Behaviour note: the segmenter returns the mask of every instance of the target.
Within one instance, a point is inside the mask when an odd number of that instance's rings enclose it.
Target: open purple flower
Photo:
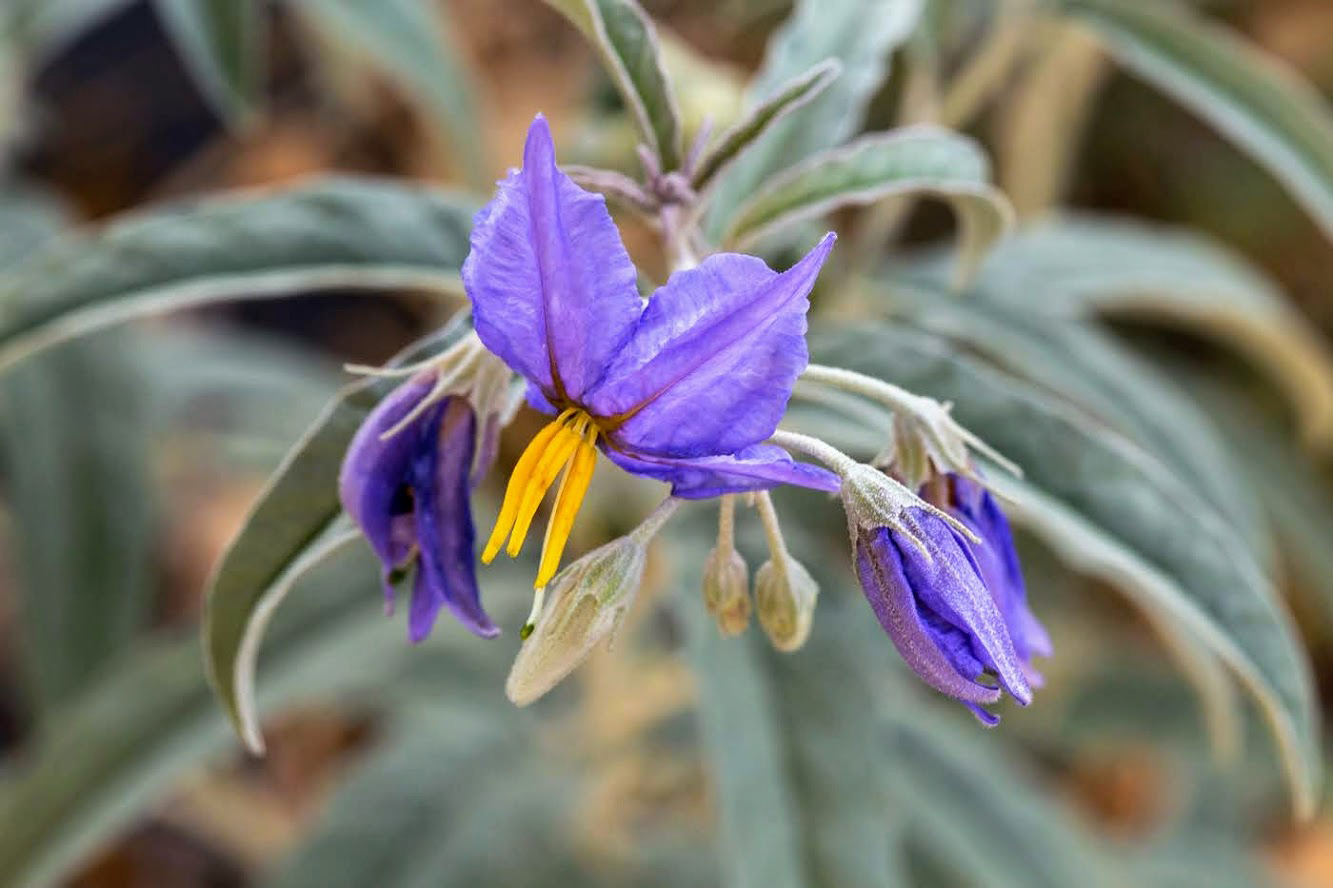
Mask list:
[[[472,401],[459,394],[437,397],[437,370],[426,370],[407,380],[379,404],[361,426],[349,448],[340,475],[340,496],[347,513],[358,523],[382,564],[385,596],[391,609],[394,601],[394,580],[415,568],[409,618],[410,640],[419,642],[429,634],[441,607],[447,607],[464,625],[477,634],[490,638],[499,631],[481,607],[475,575],[474,532],[469,500],[474,481],[485,469],[487,460],[475,461],[478,419]]]
[[[999,719],[981,707],[998,701],[1005,690],[1023,706],[1031,701],[1031,687],[1026,675],[1025,662],[1016,649],[1014,629],[986,582],[970,542],[941,517],[923,508],[909,508],[904,528],[858,528],[855,544],[855,560],[862,587],[881,624],[910,667],[930,686],[965,703],[984,724],[995,724]]]
[[[636,287],[637,275],[602,198],[578,187],[558,169],[548,126],[540,115],[530,127],[521,169],[500,183],[496,197],[477,214],[463,276],[480,341],[528,381],[528,403],[555,418],[535,437],[515,466],[495,528],[481,556],[489,563],[508,539],[507,553],[517,555],[547,490],[559,481],[536,582],[539,589],[552,578],[591,477],[598,448],[626,471],[671,483],[676,497],[699,498],[789,483],[831,491],[839,487],[836,475],[795,461],[780,447],[765,444],[783,415],[793,384],[809,359],[805,342],[807,297],[834,238],[831,234],[790,270],[777,274],[757,258],[736,254],[712,255],[695,268],[679,271],[645,303]]]

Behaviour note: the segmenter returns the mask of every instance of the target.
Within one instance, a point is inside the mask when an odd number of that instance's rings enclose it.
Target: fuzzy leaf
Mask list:
[[[1333,118],[1326,100],[1278,60],[1264,53],[1231,32],[1175,4],[1140,2],[1136,0],[1061,0],[1070,14],[1089,25],[1112,55],[1128,69],[1171,96],[1212,125],[1264,167],[1301,203],[1328,236],[1333,238]]]
[[[747,92],[755,104],[777,94],[793,77],[830,58],[841,64],[841,75],[820,96],[773,125],[745,154],[719,177],[712,195],[706,233],[717,239],[730,226],[733,214],[764,180],[821,150],[841,144],[859,129],[866,106],[883,81],[891,54],[914,31],[925,4],[919,0],[800,0],[790,18],[773,37],[762,67]]]
[[[816,65],[809,70],[787,82],[770,97],[758,103],[709,146],[692,172],[691,183],[696,190],[701,190],[767,132],[769,128],[822,93],[840,74],[841,66],[836,60],[830,59]]]
[[[452,294],[462,290],[457,273],[467,252],[474,202],[454,194],[383,180],[331,177],[283,189],[201,201],[120,219],[91,234],[59,240],[0,277],[0,370],[48,346],[106,326],[158,312],[222,300],[267,297],[321,289],[411,288]]]
[[[546,0],[582,31],[601,57],[644,136],[665,171],[678,170],[682,161],[682,131],[677,103],[662,63],[661,50],[653,23],[635,0]]]
[[[1333,353],[1315,328],[1293,308],[1273,281],[1218,244],[1187,231],[1115,218],[1073,215],[1033,226],[999,244],[987,257],[981,273],[985,281],[984,294],[1020,312],[1075,317],[1097,312],[1176,326],[1210,336],[1249,358],[1281,387],[1299,413],[1306,433],[1314,444],[1333,445]]]
[[[293,0],[291,7],[333,40],[367,59],[397,82],[422,105],[443,130],[450,147],[459,155],[463,171],[474,186],[489,186],[484,144],[477,122],[473,83],[455,45],[446,5],[428,0]]]
[[[846,206],[857,206],[910,195],[935,195],[949,202],[958,215],[961,240],[958,281],[969,279],[990,245],[1008,229],[1013,215],[1003,194],[989,184],[989,163],[973,140],[935,127],[922,126],[865,136],[845,146],[821,152],[768,181],[738,209],[725,240],[742,248],[770,233],[801,220],[822,216]]]

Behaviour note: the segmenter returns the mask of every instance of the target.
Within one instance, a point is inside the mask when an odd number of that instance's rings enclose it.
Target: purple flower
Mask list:
[[[999,719],[981,707],[999,701],[1003,690],[1025,706],[1031,701],[1031,689],[1015,638],[1015,629],[988,585],[971,543],[942,518],[923,508],[908,508],[902,528],[857,528],[855,560],[862,587],[880,622],[910,667],[930,686],[965,703],[984,724],[994,725]]]
[[[403,383],[373,410],[351,443],[340,474],[340,496],[346,512],[357,522],[382,563],[384,590],[390,610],[394,602],[394,579],[415,568],[409,615],[409,636],[414,643],[429,635],[441,607],[447,607],[470,631],[489,638],[499,631],[482,608],[475,576],[474,535],[469,499],[476,475],[477,417],[471,400],[458,394],[433,397],[439,371],[426,370]]]
[[[555,417],[532,441],[516,465],[494,531],[481,556],[489,563],[508,538],[507,553],[517,555],[546,491],[559,480],[536,583],[541,588],[553,576],[593,470],[597,448],[628,472],[672,483],[675,497],[700,498],[791,483],[833,492],[838,478],[820,468],[794,462],[783,449],[766,444],[783,414],[795,380],[809,360],[805,341],[807,297],[834,238],[831,234],[790,270],[777,274],[757,258],[736,254],[712,255],[695,268],[678,271],[645,305],[636,288],[637,275],[602,198],[578,187],[558,169],[548,126],[540,115],[530,127],[521,168],[500,183],[496,196],[476,217],[470,254],[461,271],[481,341],[527,380],[529,404]]]

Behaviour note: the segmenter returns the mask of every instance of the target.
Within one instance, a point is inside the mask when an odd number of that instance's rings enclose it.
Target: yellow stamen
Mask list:
[[[539,570],[534,585],[539,588],[545,586],[557,571],[563,551],[570,535],[576,516],[585,496],[595,468],[596,456],[595,445],[597,430],[594,425],[582,438],[561,480],[545,536]]]
[[[490,563],[498,553],[513,524],[533,473],[550,442],[563,427],[566,419],[575,412],[571,409],[564,412],[553,422],[544,427],[534,438],[519,459],[508,484],[500,513],[491,535],[483,551],[482,558],[483,563]]]
[[[551,516],[547,526],[536,585],[539,590],[547,584],[556,572],[578,511],[585,496],[595,467],[598,426],[586,412],[571,407],[549,424],[533,439],[520,458],[510,479],[498,519],[482,554],[483,562],[490,563],[503,546],[509,556],[518,556],[536,513],[548,490],[559,479]]]
[[[516,557],[520,551],[538,507],[547,492],[568,464],[578,447],[589,421],[583,413],[570,425],[562,426],[547,447],[531,477],[524,493],[506,550],[511,557]]]

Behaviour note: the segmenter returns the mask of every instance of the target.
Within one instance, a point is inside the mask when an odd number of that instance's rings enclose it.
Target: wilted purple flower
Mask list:
[[[999,701],[1003,689],[1024,706],[1031,701],[1031,688],[1015,643],[1014,630],[984,579],[970,542],[943,518],[924,508],[907,508],[901,527],[856,528],[855,560],[862,587],[879,620],[910,667],[930,686],[964,702],[985,724],[994,725],[999,719],[981,707]]]
[[[736,254],[712,255],[695,268],[679,271],[645,304],[636,287],[637,275],[601,196],[582,190],[557,168],[549,127],[540,115],[530,127],[521,169],[500,183],[496,196],[475,218],[471,252],[461,271],[481,341],[529,382],[529,404],[555,417],[531,442],[514,469],[497,523],[481,558],[490,562],[508,538],[507,553],[517,555],[545,493],[560,478],[535,585],[541,587],[553,576],[591,476],[597,448],[626,471],[672,483],[675,497],[702,498],[789,483],[833,491],[838,479],[822,469],[794,462],[783,449],[765,443],[782,417],[795,380],[809,360],[805,341],[807,297],[834,238],[831,234],[788,272],[776,274],[757,258]]]
[[[435,399],[438,370],[425,370],[398,387],[373,410],[351,443],[340,474],[340,496],[345,509],[361,528],[382,564],[385,596],[391,609],[394,599],[394,579],[415,566],[409,618],[409,636],[414,643],[427,637],[442,606],[448,608],[468,629],[487,638],[499,633],[481,606],[475,575],[474,531],[469,502],[473,481],[486,467],[474,465],[478,422],[474,405],[467,397],[455,394]]]

